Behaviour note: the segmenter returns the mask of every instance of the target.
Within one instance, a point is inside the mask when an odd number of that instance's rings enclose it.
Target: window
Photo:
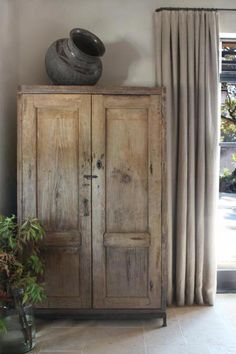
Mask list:
[[[232,82],[236,83],[236,37],[235,39],[231,38],[227,39],[227,38],[221,40],[221,72],[220,76],[221,78],[221,82]]]
[[[221,39],[221,68],[220,72],[221,86],[221,130],[220,153],[220,184],[218,208],[218,223],[217,227],[218,235],[218,261],[217,284],[218,292],[229,292],[236,291],[236,35]]]

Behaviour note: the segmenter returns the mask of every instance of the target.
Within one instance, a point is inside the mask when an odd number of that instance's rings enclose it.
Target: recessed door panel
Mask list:
[[[112,108],[107,110],[106,123],[106,142],[107,146],[106,151],[106,215],[107,219],[106,232],[141,232],[147,230],[148,218],[148,202],[147,198],[148,180],[147,168],[148,158],[148,149],[147,130],[148,126],[147,113],[147,109],[124,109]]]
[[[49,298],[54,298],[66,297],[69,292],[73,297],[80,298],[80,256],[77,248],[70,247],[62,248],[57,248],[55,247],[50,250],[45,258],[46,267],[47,271],[47,294]],[[73,272],[70,270],[73,269]]]
[[[41,108],[38,109],[37,152],[38,161],[37,174],[38,185],[37,183],[38,216],[40,220],[44,220],[44,224],[48,231],[51,230],[55,231],[77,229],[79,226],[79,174],[78,164],[79,158],[79,119],[77,110]]]
[[[107,297],[121,297],[119,298],[128,297],[148,297],[148,290],[147,286],[148,274],[148,251],[146,248],[114,247],[106,247],[106,268],[107,290]]]

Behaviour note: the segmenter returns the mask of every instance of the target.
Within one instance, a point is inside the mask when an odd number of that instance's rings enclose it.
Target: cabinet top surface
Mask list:
[[[114,86],[101,86],[97,85],[91,86],[72,86],[50,85],[22,85],[18,87],[18,93],[21,94],[81,94],[97,94],[120,95],[151,95],[160,94],[165,90],[161,87],[146,87]]]

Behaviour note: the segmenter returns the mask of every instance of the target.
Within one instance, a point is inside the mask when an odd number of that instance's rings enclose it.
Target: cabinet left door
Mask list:
[[[91,95],[63,94],[23,94],[19,96],[18,110],[18,216],[21,220],[30,216],[39,218],[46,230],[46,235],[43,250],[45,257],[46,272],[45,276],[47,299],[42,307],[55,308],[91,308],[91,181],[87,176],[91,175]]]

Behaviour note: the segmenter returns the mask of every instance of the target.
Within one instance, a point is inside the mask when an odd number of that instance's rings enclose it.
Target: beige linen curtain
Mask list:
[[[175,300],[177,305],[192,304],[213,304],[216,284],[216,268],[214,218],[216,206],[218,171],[218,133],[219,129],[218,108],[218,91],[219,87],[218,66],[219,35],[218,24],[218,15],[216,11],[192,10],[162,10],[155,13],[156,69],[157,85],[162,85],[166,87],[167,134],[168,200],[168,298],[169,305]]]

